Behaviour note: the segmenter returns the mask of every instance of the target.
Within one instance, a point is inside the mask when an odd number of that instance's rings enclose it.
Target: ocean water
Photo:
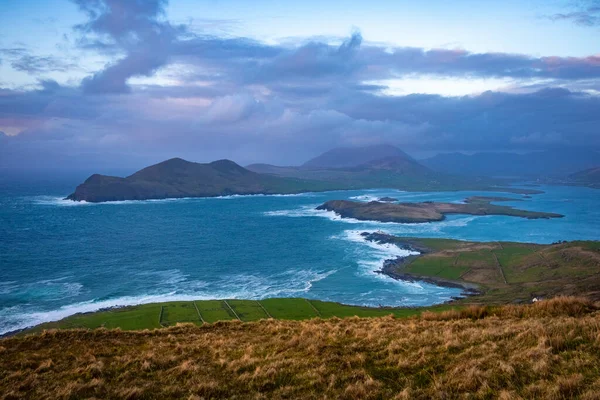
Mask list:
[[[521,195],[483,192],[455,192],[411,193],[388,189],[318,193],[283,196],[233,196],[214,198],[119,202],[99,204],[77,203],[61,200],[75,186],[75,182],[37,185],[1,183],[0,191],[0,334],[78,313],[113,306],[182,299],[249,298],[297,296],[359,305],[420,306],[443,302],[460,293],[459,289],[438,287],[430,284],[400,282],[376,273],[385,259],[409,254],[395,246],[374,244],[363,240],[359,232],[380,230],[401,236],[442,237],[479,241],[502,240],[550,243],[559,240],[600,239],[600,191],[585,188],[543,186],[544,193],[525,200]],[[441,222],[418,224],[379,223],[341,219],[330,212],[318,211],[314,208],[329,199],[353,199],[365,202],[387,195],[405,201],[445,201],[458,202],[471,195],[498,195],[516,198],[508,204],[527,209],[562,213],[566,218],[549,220],[528,220],[514,217],[454,215]]]

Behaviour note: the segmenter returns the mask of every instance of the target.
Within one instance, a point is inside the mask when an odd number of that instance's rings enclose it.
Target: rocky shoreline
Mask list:
[[[448,203],[427,201],[418,203],[410,202],[399,203],[393,202],[372,201],[367,203],[347,200],[330,200],[317,207],[317,210],[332,211],[343,218],[351,218],[363,221],[372,221],[402,223],[422,223],[442,221],[450,214],[479,215],[477,216],[495,215],[519,217],[529,219],[538,219],[561,218],[565,215],[555,213],[532,211],[515,208],[511,206],[493,204],[493,202],[522,201],[521,199],[517,199],[501,197],[472,196],[465,199],[463,203]]]
[[[385,260],[381,269],[373,272],[385,275],[397,280],[412,282],[424,282],[443,287],[462,289],[461,297],[455,298],[452,301],[467,297],[481,295],[482,293],[478,285],[466,282],[450,280],[438,277],[422,276],[413,275],[402,271],[403,267],[415,259],[425,254],[433,252],[434,251],[420,244],[391,235],[380,232],[369,233],[369,232],[360,233],[366,240],[382,244],[392,244],[397,246],[401,249],[420,253],[419,255],[412,255],[405,257],[399,257],[392,259]]]

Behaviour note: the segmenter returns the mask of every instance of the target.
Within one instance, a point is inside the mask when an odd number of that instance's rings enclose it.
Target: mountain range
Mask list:
[[[581,185],[596,188],[600,188],[600,167],[594,167],[581,171],[577,172],[568,176],[567,179],[568,183]]]
[[[394,188],[404,187],[425,189],[432,186],[438,186],[443,182],[453,181],[457,185],[461,180],[432,170],[421,164],[398,148],[388,145],[377,145],[361,147],[343,147],[330,150],[306,162],[300,166],[283,167],[266,164],[252,164],[247,166],[248,169],[257,173],[319,181],[337,182],[347,188],[389,187]]]
[[[205,164],[190,162],[176,157],[143,169],[125,178],[95,174],[82,183],[67,199],[78,201],[96,202],[191,197],[208,197],[238,194],[287,194],[312,191],[377,188],[394,188],[406,190],[448,190],[489,188],[489,183],[452,176],[436,172],[422,165],[402,151],[392,146],[371,146],[360,148],[340,148],[329,151],[297,167],[282,167],[265,164],[254,164],[245,168],[229,160],[221,160]]]
[[[220,160],[204,164],[174,158],[143,169],[125,178],[95,174],[91,176],[66,199],[93,202],[192,197],[208,197],[238,194],[286,194],[313,191],[383,188],[419,191],[480,190],[512,191],[522,193],[532,193],[536,191],[500,188],[504,181],[480,176],[487,175],[522,176],[522,168],[530,168],[538,174],[544,171],[557,173],[577,166],[597,163],[591,154],[585,153],[579,161],[562,162],[555,154],[549,152],[523,155],[493,153],[468,156],[461,154],[449,154],[437,156],[424,161],[424,165],[394,146],[379,145],[356,148],[349,147],[332,149],[308,161],[302,165],[285,167],[266,164],[252,164],[245,168],[229,160]],[[589,184],[589,180],[598,179],[596,168],[565,179],[572,184]]]
[[[560,150],[551,150],[524,154],[492,152],[477,153],[470,155],[459,153],[449,153],[439,154],[433,157],[420,160],[420,163],[434,170],[455,174],[472,176],[507,177],[532,178],[549,177],[564,177],[579,171],[600,165],[600,152],[588,149],[562,149]]]

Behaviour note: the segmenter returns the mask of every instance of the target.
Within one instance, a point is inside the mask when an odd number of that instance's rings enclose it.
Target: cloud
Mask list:
[[[392,143],[412,152],[502,150],[538,150],[564,146],[600,147],[600,112],[600,57],[535,57],[521,54],[474,53],[461,49],[426,49],[406,47],[385,47],[364,41],[358,31],[345,38],[316,39],[286,44],[269,44],[247,38],[224,37],[194,33],[185,27],[175,26],[165,19],[165,1],[75,0],[88,19],[75,28],[80,36],[79,45],[113,60],[78,83],[67,85],[48,79],[39,81],[36,88],[0,89],[0,129],[11,136],[1,136],[0,166],[38,165],[51,166],[68,161],[68,166],[101,165],[133,165],[138,166],[175,156],[201,161],[230,157],[242,163],[257,162],[297,164],[333,146]],[[414,76],[471,79],[510,78],[511,86],[499,91],[457,97],[424,94],[384,95],[389,81]],[[17,46],[0,54],[11,63],[33,53]],[[50,70],[51,62],[39,56],[30,71]]]
[[[557,13],[548,17],[550,19],[554,21],[569,21],[581,26],[590,27],[600,26],[600,1],[596,0],[586,0],[588,1],[579,2],[575,4],[577,10],[564,13]]]
[[[207,110],[205,115],[206,121],[213,123],[231,123],[238,122],[251,116],[262,105],[253,97],[246,94],[237,94],[216,98]]]
[[[12,48],[4,48],[0,49],[0,55],[2,55],[9,61],[12,68],[18,71],[25,72],[32,75],[40,75],[52,72],[66,72],[66,71],[78,69],[77,64],[73,61],[52,56],[47,55],[43,56],[32,54],[31,51],[23,47],[14,47]]]
[[[115,0],[74,0],[88,17],[88,22],[75,27],[83,35],[80,42],[85,47],[117,58],[100,70],[83,80],[82,87],[85,93],[127,93],[131,91],[128,79],[138,76],[152,76],[160,69],[176,63],[185,64],[205,77],[238,85],[263,84],[277,85],[282,90],[297,90],[317,88],[326,91],[341,85],[358,85],[366,81],[396,79],[403,76],[485,77],[527,79],[541,78],[572,80],[600,78],[600,57],[535,57],[519,54],[495,53],[474,53],[459,49],[426,49],[405,47],[386,47],[365,43],[359,31],[336,45],[315,39],[300,45],[269,45],[245,38],[227,38],[197,34],[183,26],[175,26],[163,18],[166,1],[160,0],[122,2]]]
[[[89,42],[85,42],[87,47],[112,53],[116,49],[125,53],[124,57],[108,65],[102,70],[83,80],[82,87],[86,93],[124,93],[129,92],[128,79],[135,76],[148,76],[167,63],[172,49],[172,44],[179,34],[183,32],[181,28],[175,27],[159,18],[164,14],[165,0],[133,0],[124,2],[119,0],[74,0],[81,10],[86,13],[89,19],[86,23],[76,26],[77,30],[85,34],[98,35],[97,40]]]
[[[152,162],[176,155],[200,161],[208,161],[217,157],[234,158],[241,163],[261,161],[288,164],[299,163],[319,152],[335,146],[381,143],[393,143],[409,151],[535,150],[568,146],[600,147],[597,127],[600,123],[600,97],[558,88],[547,88],[531,93],[511,93],[487,92],[476,96],[448,97],[432,95],[382,96],[354,89],[332,91],[312,103],[312,93],[303,103],[279,96],[262,96],[248,92],[207,97],[207,92],[178,87],[135,90],[127,96],[87,96],[78,89],[60,86],[53,82],[42,82],[43,87],[35,91],[19,91],[3,90],[0,94],[0,131],[6,126],[20,127],[19,135],[6,138],[4,148],[25,156],[14,158],[0,156],[4,163],[27,163],[30,156],[45,146],[54,150],[47,160],[51,165],[57,154],[72,157],[78,155],[103,154],[115,165],[118,153],[125,164],[126,154],[136,154],[140,161]],[[34,163],[42,163],[46,155],[40,155]],[[86,165],[83,158],[71,164]]]

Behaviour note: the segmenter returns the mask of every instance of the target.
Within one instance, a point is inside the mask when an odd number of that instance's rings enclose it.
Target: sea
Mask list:
[[[116,202],[96,204],[63,200],[81,180],[26,182],[9,180],[0,181],[0,334],[63,318],[76,313],[93,311],[104,308],[174,300],[210,299],[260,299],[272,297],[300,297],[367,306],[424,306],[445,302],[460,294],[460,290],[421,282],[398,281],[376,272],[386,259],[407,256],[408,252],[393,245],[381,245],[366,241],[359,233],[378,231],[408,237],[430,237],[480,241],[510,241],[549,243],[564,240],[600,240],[600,191],[581,187],[541,186],[532,188],[544,191],[529,198],[519,194],[484,192],[406,192],[390,189],[339,191],[290,195],[235,196]],[[453,215],[440,222],[413,224],[366,222],[340,218],[332,212],[315,210],[317,206],[330,199],[369,201],[385,196],[413,202],[429,201],[460,202],[473,195],[512,197],[514,201],[502,203],[525,209],[561,213],[565,218],[531,220],[514,217]]]

